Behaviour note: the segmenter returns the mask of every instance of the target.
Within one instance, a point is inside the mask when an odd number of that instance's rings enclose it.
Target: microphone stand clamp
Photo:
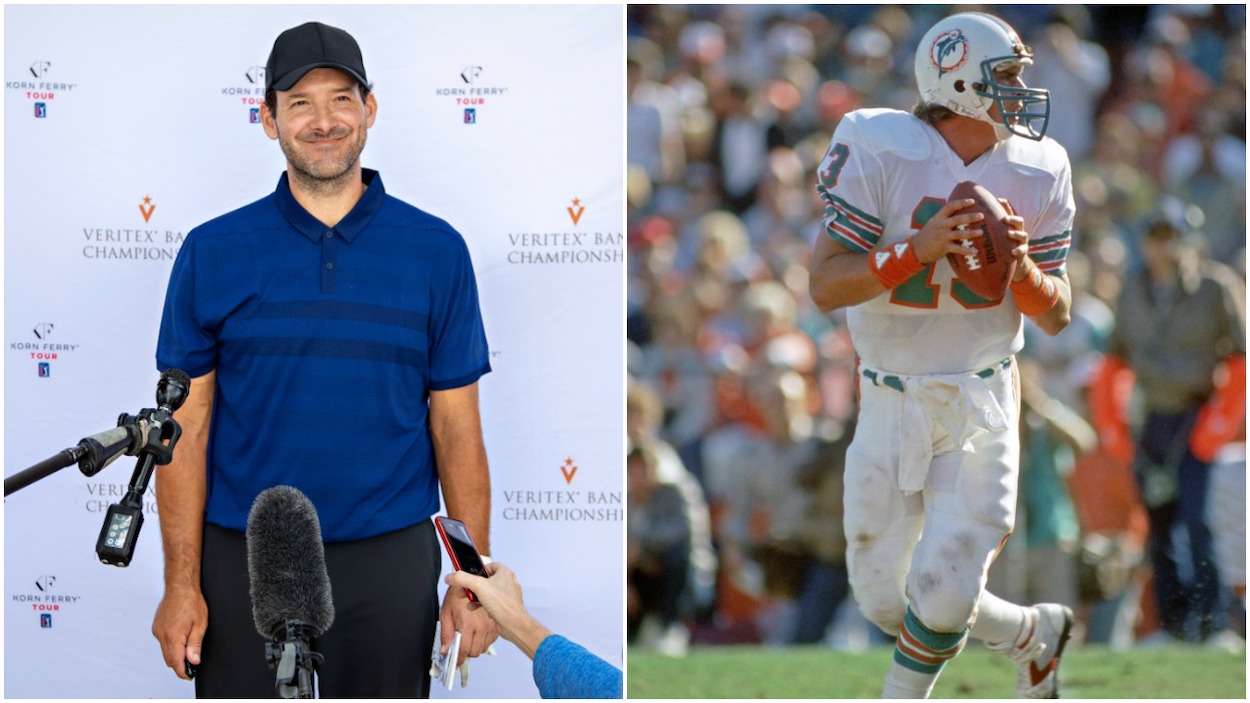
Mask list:
[[[313,699],[313,674],[316,668],[323,660],[323,655],[310,649],[310,639],[319,634],[311,625],[299,620],[287,620],[275,628],[274,641],[266,643],[266,663],[268,668],[276,671],[275,689],[280,698]]]

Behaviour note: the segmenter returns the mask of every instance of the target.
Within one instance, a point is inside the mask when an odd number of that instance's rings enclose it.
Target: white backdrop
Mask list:
[[[360,43],[380,107],[362,162],[382,172],[389,193],[447,219],[464,234],[475,262],[494,371],[481,381],[483,419],[493,481],[492,552],[520,574],[528,604],[539,619],[620,667],[623,656],[623,95],[623,9],[619,6],[7,6],[4,10],[4,456],[6,477],[115,424],[118,414],[155,406],[154,349],[167,276],[182,236],[196,225],[272,192],[285,161],[252,118],[262,98],[263,65],[279,31],[315,19],[349,30]],[[149,628],[162,585],[158,516],[150,504],[133,563],[124,569],[98,564],[93,549],[107,506],[121,499],[135,461],[125,457],[90,479],[71,466],[4,501],[4,697],[191,698],[194,688],[167,670]],[[536,697],[528,659],[501,640],[498,657],[475,660],[469,686],[437,697]]]

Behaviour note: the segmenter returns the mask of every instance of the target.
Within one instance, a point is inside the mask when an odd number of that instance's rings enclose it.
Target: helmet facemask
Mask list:
[[[1005,56],[981,61],[982,81],[971,86],[976,94],[991,101],[998,106],[1001,125],[1008,133],[1034,140],[1041,140],[1046,131],[1050,115],[1050,95],[1048,90],[1000,84],[995,77],[995,70],[1005,64],[1022,63],[1019,56]],[[1014,104],[1016,109],[1009,109],[1008,104]],[[995,128],[999,131],[999,125],[996,121]],[[1007,135],[1000,132],[1000,139]],[[1035,125],[1040,121],[1040,126]]]

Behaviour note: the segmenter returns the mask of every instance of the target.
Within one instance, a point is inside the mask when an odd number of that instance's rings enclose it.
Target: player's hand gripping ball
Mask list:
[[[1018,244],[1008,236],[1009,229],[1003,220],[1008,213],[1001,203],[985,188],[970,181],[964,181],[955,186],[947,200],[973,199],[976,203],[960,212],[977,211],[983,212],[984,218],[979,224],[984,234],[970,237],[960,243],[976,250],[976,255],[947,254],[947,259],[959,280],[976,294],[988,300],[997,300],[1004,297],[1015,271],[1016,260],[1011,251]]]

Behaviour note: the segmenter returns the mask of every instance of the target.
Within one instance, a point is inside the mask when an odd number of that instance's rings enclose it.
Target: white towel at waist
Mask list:
[[[934,425],[942,428],[960,450],[975,453],[974,440],[988,432],[1000,432],[1008,429],[1007,416],[993,392],[995,386],[1008,380],[1001,376],[1007,369],[997,369],[998,373],[985,378],[973,373],[920,376],[903,376],[873,371],[879,376],[895,376],[902,384],[903,405],[898,439],[900,450],[898,481],[900,489],[907,493],[923,490],[934,454]]]

